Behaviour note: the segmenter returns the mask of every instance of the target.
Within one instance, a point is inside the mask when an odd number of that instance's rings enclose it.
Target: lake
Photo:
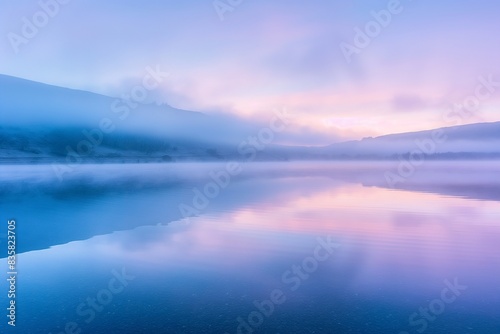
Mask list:
[[[1,267],[7,277],[7,220],[15,219],[17,253],[16,328],[7,325],[8,318],[4,314],[0,332],[29,334],[42,333],[274,333],[385,333],[500,333],[500,162],[427,162],[408,176],[401,176],[396,162],[360,162],[299,162],[234,164],[216,163],[188,163],[112,165],[80,165],[59,179],[50,165],[0,166]],[[8,283],[4,278],[0,284],[3,308],[6,315]],[[389,172],[402,177],[396,185],[387,181]]]

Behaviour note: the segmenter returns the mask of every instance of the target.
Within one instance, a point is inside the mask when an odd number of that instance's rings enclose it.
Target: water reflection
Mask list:
[[[238,317],[245,320],[256,309],[254,302],[268,300],[273,290],[281,289],[286,300],[253,331],[264,333],[416,333],[424,325],[411,325],[408,317],[440,296],[446,281],[456,279],[468,288],[434,320],[427,320],[428,331],[434,333],[495,333],[500,323],[497,313],[500,305],[499,270],[500,205],[494,179],[487,180],[496,170],[496,165],[465,169],[452,177],[440,166],[425,171],[408,182],[404,189],[389,189],[381,184],[386,166],[353,169],[352,165],[298,165],[296,169],[278,165],[250,168],[214,199],[203,213],[188,224],[180,220],[178,204],[192,201],[192,187],[201,187],[208,179],[204,176],[214,165],[198,167],[196,177],[182,169],[173,176],[152,165],[124,174],[113,182],[101,175],[91,177],[98,196],[69,191],[69,186],[52,186],[38,177],[37,192],[20,191],[4,194],[3,209],[8,208],[25,227],[18,232],[25,252],[18,257],[22,267],[20,289],[19,329],[27,333],[55,333],[70,321],[78,323],[85,333],[237,333]],[[112,271],[123,269],[136,278],[88,324],[76,311],[78,305],[99,292],[113,276]],[[290,277],[283,274],[313,255],[319,239],[329,237],[341,246],[305,278],[300,278],[300,287],[293,291]],[[463,184],[463,189],[454,197],[448,189],[450,184]],[[126,186],[119,180],[125,176],[128,181]],[[66,196],[57,196],[62,188]],[[73,185],[81,182],[75,177]]]

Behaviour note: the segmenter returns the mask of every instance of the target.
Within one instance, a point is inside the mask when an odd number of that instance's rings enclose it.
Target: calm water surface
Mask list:
[[[243,171],[229,180],[226,188],[210,189],[210,173],[226,170],[223,164],[111,165],[82,166],[59,181],[49,166],[2,166],[0,174],[1,260],[2,272],[6,272],[6,228],[8,219],[15,218],[17,223],[18,271],[16,328],[9,328],[4,314],[0,328],[2,333],[278,333],[490,333],[500,332],[500,163],[428,163],[395,188],[388,187],[384,174],[395,169],[394,163],[259,163],[243,166]],[[3,279],[0,285],[4,311],[7,306],[7,283]],[[185,220],[180,210],[193,209],[197,215]],[[208,189],[209,197],[201,196]]]

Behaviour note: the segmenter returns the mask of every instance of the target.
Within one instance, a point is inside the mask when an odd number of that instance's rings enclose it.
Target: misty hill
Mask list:
[[[124,101],[123,99],[110,97],[83,91],[58,87],[0,74],[0,158],[2,162],[28,161],[33,162],[62,161],[72,150],[77,151],[83,160],[90,162],[109,160],[120,162],[188,160],[216,160],[236,154],[235,143],[241,142],[247,136],[255,132],[255,124],[246,124],[230,116],[208,116],[202,113],[177,109],[167,105],[143,104]],[[85,141],[97,144],[89,148]]]
[[[434,158],[458,158],[493,158],[500,157],[500,122],[490,122],[448,127],[438,129],[414,132],[388,135],[378,137],[340,143],[330,145],[316,151],[322,153],[331,158],[357,158],[361,157],[390,159],[410,155],[412,152],[416,154],[423,153]]]
[[[0,163],[36,162],[63,162],[70,156],[83,162],[157,162],[195,160],[244,160],[253,155],[247,152],[256,152],[255,160],[294,160],[317,159],[334,160],[361,159],[395,159],[422,152],[435,159],[500,158],[500,122],[465,125],[433,130],[389,135],[333,144],[325,147],[307,147],[267,145],[264,150],[238,150],[239,145],[250,135],[255,135],[263,125],[244,121],[232,116],[209,116],[202,113],[177,109],[167,105],[141,104],[88,92],[58,87],[0,74]]]

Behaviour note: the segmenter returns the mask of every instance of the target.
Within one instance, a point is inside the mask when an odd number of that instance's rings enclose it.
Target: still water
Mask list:
[[[58,179],[51,166],[0,166],[1,269],[7,278],[7,221],[15,218],[17,252],[16,327],[7,326],[8,283],[2,279],[0,290],[3,313],[0,333],[44,334],[75,333],[273,333],[395,333],[500,333],[500,162],[429,162],[393,187],[388,184],[385,173],[398,169],[394,163],[302,163],[258,163],[236,166],[241,169],[231,175],[226,164],[203,163],[132,165],[82,165]]]

